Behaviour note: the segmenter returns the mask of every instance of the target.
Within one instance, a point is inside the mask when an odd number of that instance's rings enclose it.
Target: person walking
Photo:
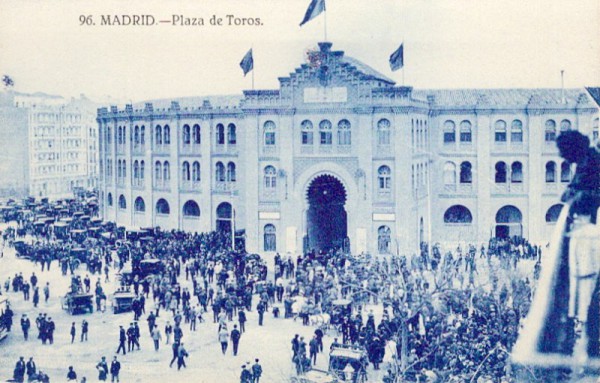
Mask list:
[[[76,334],[76,331],[75,322],[72,322],[72,325],[70,330],[71,340],[71,345],[72,343],[73,345]]]
[[[34,379],[37,375],[37,369],[36,364],[31,356],[29,360],[26,364],[26,372],[28,377],[28,381],[30,382],[34,380]]]
[[[117,360],[117,356],[114,356],[113,360],[111,363],[110,369],[111,377],[111,382],[119,382],[119,374],[121,367],[121,363]]]
[[[152,338],[154,343],[155,351],[158,351],[159,349],[160,341],[162,340],[162,336],[159,327],[156,325],[155,325],[151,335]]]
[[[105,356],[102,356],[100,361],[96,366],[99,372],[98,380],[101,381],[106,381],[109,370],[106,360]]]
[[[26,314],[23,314],[23,315],[20,322],[23,333],[24,339],[26,342],[28,339],[28,333],[31,326],[30,320],[29,319]]]
[[[318,341],[316,335],[310,340],[309,345],[309,354],[310,358],[312,361],[313,365],[316,365],[316,360],[319,349]]]
[[[255,363],[252,367],[252,376],[253,380],[252,383],[259,383],[260,378],[262,374],[262,367],[259,363],[259,359],[255,359]]]
[[[179,343],[174,342],[172,345],[172,353],[173,355],[169,365],[171,368],[173,364],[178,358],[179,344]]]
[[[39,286],[38,288],[37,286],[33,288],[33,304],[36,309],[39,303],[40,296],[39,291]]]
[[[126,355],[126,348],[125,343],[127,338],[126,333],[123,327],[124,326],[118,326],[120,327],[119,334],[119,345],[117,350],[116,353],[117,355],[121,350],[123,351],[123,355]]]
[[[17,362],[14,369],[13,374],[13,378],[16,382],[23,383],[26,370],[26,364],[24,360],[24,357],[21,356],[19,360]]]
[[[170,342],[170,338],[173,331],[173,328],[169,321],[168,320],[165,326],[165,330],[166,344],[169,344]]]
[[[222,328],[219,332],[218,337],[219,342],[221,343],[221,347],[223,355],[225,355],[228,346],[229,334],[226,328]]]
[[[49,282],[46,282],[46,284],[43,289],[45,301],[45,303],[47,303],[49,299],[50,295]]]
[[[177,360],[178,370],[182,369],[180,368],[182,367],[187,368],[186,364],[185,363],[185,358],[189,356],[186,350],[185,350],[183,342],[180,344],[178,348],[177,355]]]
[[[81,338],[81,342],[89,340],[88,339],[88,335],[89,325],[87,321],[85,320],[82,321]]]
[[[246,315],[243,309],[239,308],[241,309],[238,312],[238,321],[240,325],[240,332],[243,333],[245,332],[245,324],[247,320]]]
[[[231,332],[230,337],[232,342],[233,348],[233,355],[237,357],[238,348],[241,335],[240,331],[237,329],[237,325],[234,324],[234,328]]]
[[[257,306],[257,310],[259,315],[259,319],[258,321],[259,326],[263,326],[264,313],[266,309],[266,307],[265,303],[261,300]]]

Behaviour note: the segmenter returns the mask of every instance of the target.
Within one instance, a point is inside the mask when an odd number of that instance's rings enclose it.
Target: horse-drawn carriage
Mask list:
[[[87,293],[69,293],[63,297],[61,301],[62,308],[67,311],[72,315],[83,313],[93,313],[93,294]]]

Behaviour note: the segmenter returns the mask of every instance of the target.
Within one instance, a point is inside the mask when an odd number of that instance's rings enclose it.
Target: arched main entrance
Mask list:
[[[520,210],[516,207],[511,205],[507,205],[498,210],[496,217],[496,228],[495,233],[497,237],[503,238],[520,237],[522,236],[522,214]]]
[[[224,203],[219,204],[217,208],[216,213],[217,218],[216,221],[216,225],[217,231],[222,231],[227,233],[231,233],[232,227],[232,208],[231,204],[227,202],[222,202]]]
[[[313,179],[308,188],[307,195],[308,206],[307,215],[307,236],[305,244],[309,250],[313,249],[316,251],[327,251],[333,248],[342,248],[348,251],[349,247],[347,232],[347,214],[344,207],[346,200],[346,191],[342,183],[336,177],[329,175],[320,175]]]

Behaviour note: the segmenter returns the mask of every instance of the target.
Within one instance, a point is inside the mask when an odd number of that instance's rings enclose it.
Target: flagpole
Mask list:
[[[327,18],[326,16],[327,12],[325,8],[323,12],[324,14],[324,42],[327,42]]]
[[[254,61],[253,46],[251,46],[252,56],[252,90],[255,90],[254,73]]]

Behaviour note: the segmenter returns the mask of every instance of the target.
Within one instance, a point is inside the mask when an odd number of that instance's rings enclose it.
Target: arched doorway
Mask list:
[[[224,203],[219,204],[216,211],[217,218],[216,221],[216,225],[217,231],[223,231],[231,234],[232,226],[232,208],[231,204],[227,202],[222,202]]]
[[[347,236],[347,214],[344,208],[346,200],[346,191],[342,183],[336,177],[329,175],[320,175],[313,179],[308,188],[307,195],[307,199],[309,206],[307,213],[307,236],[306,243],[309,250],[313,249],[316,251],[327,251],[333,248],[342,248],[349,251],[349,244]]]
[[[502,238],[521,237],[522,235],[522,214],[519,209],[511,205],[507,205],[498,210],[496,217],[496,226],[495,233],[496,237]]]

